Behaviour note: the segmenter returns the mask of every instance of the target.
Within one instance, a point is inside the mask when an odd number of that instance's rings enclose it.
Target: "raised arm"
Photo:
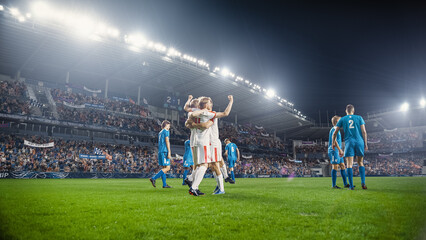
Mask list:
[[[189,94],[188,99],[184,106],[184,110],[187,112],[190,112],[191,110],[190,103],[193,98],[193,97],[194,96],[190,95]]]
[[[225,117],[229,115],[231,111],[233,103],[233,96],[231,95],[228,96],[229,101],[228,105],[224,112],[217,112],[216,115],[215,119],[216,118],[220,118]]]
[[[364,140],[364,146],[366,152],[368,149],[367,134],[365,127],[365,124],[364,124],[360,126],[361,128],[362,135]]]

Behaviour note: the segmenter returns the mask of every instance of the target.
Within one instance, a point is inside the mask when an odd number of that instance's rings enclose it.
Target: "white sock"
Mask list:
[[[207,167],[203,166],[201,166],[197,168],[197,172],[196,172],[192,186],[192,189],[197,190],[200,184],[204,177],[205,173],[207,169]]]
[[[218,176],[217,177],[218,181],[218,185],[220,189],[220,191],[224,192],[224,183],[222,174]]]
[[[217,183],[217,186],[219,186],[218,177],[215,171],[213,171],[213,174],[215,179]]]
[[[189,175],[188,174],[187,179],[192,182],[196,173],[196,172],[198,168],[196,168],[192,171],[191,175]]]
[[[225,179],[229,177],[227,171],[226,164],[222,164],[224,165],[220,168],[221,172]]]

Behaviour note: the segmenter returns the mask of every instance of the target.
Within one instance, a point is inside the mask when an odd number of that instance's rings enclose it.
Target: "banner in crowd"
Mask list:
[[[85,108],[85,104],[77,105],[72,104],[74,103],[68,103],[65,101],[63,101],[63,104],[68,107],[81,109],[84,108]]]
[[[85,103],[85,105],[84,103],[85,107],[89,108],[93,108],[104,109],[105,107],[104,105],[96,104]]]
[[[395,129],[391,129],[387,130],[389,129],[384,129],[385,132],[391,132],[396,131],[399,129],[397,128],[393,128]]]
[[[265,137],[269,137],[269,134],[267,132],[266,134],[262,133],[260,134]]]
[[[300,160],[292,159],[294,160],[290,159],[288,160],[291,162],[298,163],[302,163],[302,161]]]
[[[379,157],[388,157],[393,156],[393,153],[389,153],[391,154],[378,154]]]
[[[83,154],[79,154],[79,158],[90,159],[106,159],[106,156],[104,155],[93,155]]]
[[[3,123],[5,124],[0,124],[0,128],[9,128],[10,127],[10,123]]]
[[[100,89],[96,90],[90,89],[85,86],[83,86],[83,89],[86,91],[94,93],[101,93],[102,91]]]
[[[316,144],[312,141],[302,141],[302,145],[313,145]]]
[[[113,96],[112,99],[118,101],[130,102],[129,101],[129,99],[128,98],[124,98],[118,97]]]
[[[32,147],[41,148],[45,148],[54,147],[54,142],[47,143],[41,144],[35,143],[25,140],[24,141],[24,145],[26,145]]]
[[[377,144],[375,143],[379,143],[382,141],[379,139],[375,140],[368,140],[368,143]]]
[[[243,153],[242,158],[249,159],[253,158],[252,157],[252,155],[244,155]]]
[[[259,130],[263,129],[263,126],[259,126],[255,125],[255,128]]]

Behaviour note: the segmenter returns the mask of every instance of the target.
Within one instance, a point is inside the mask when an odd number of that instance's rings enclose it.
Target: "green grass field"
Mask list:
[[[147,179],[32,179],[26,180],[4,179],[0,180],[0,232],[2,239],[426,239],[426,178],[373,178],[367,178],[368,190],[360,190],[359,178],[355,178],[356,190],[332,190],[330,186],[331,178],[297,178],[292,181],[285,179],[238,179],[235,185],[226,185],[226,195],[209,195],[214,188],[214,179],[205,179],[200,188],[207,195],[198,197],[189,196],[187,186],[181,186],[181,179],[169,179],[168,183],[175,188],[169,189],[161,189],[161,179],[154,189]]]

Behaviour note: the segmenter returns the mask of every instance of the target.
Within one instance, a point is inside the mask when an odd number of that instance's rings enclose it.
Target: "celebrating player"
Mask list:
[[[197,166],[195,178],[191,189],[190,187],[189,193],[192,195],[197,196],[201,193],[198,188],[198,187],[202,180],[209,164],[209,162],[213,169],[216,173],[218,181],[218,184],[221,190],[220,195],[224,193],[222,172],[221,174],[218,162],[213,162],[211,155],[210,143],[211,133],[211,128],[206,129],[196,129],[195,132],[196,134],[194,138],[195,142],[190,144],[193,145],[193,154],[194,162]],[[210,121],[214,122],[214,118],[221,118],[229,115],[232,108],[233,100],[232,94],[228,96],[229,101],[228,105],[224,112],[217,112],[208,111],[208,109],[212,109],[213,105],[212,100],[208,97],[204,97],[200,99],[199,106],[200,110],[193,112],[190,116],[191,118],[187,121],[186,126],[190,128],[194,128],[193,123],[201,123],[205,122]]]
[[[236,161],[240,161],[240,153],[238,148],[235,143],[232,143],[228,138],[224,140],[226,145],[225,150],[225,155],[227,158],[228,162],[228,166],[231,172],[231,177],[234,183],[235,183],[234,166],[236,165]]]
[[[341,155],[343,152],[341,149],[341,136],[340,132],[337,133],[337,137],[336,139],[337,143],[336,147],[337,147],[339,151],[338,152],[334,150],[333,151],[332,136],[336,129],[336,125],[340,118],[339,116],[335,116],[331,119],[333,126],[329,133],[328,155],[331,163],[332,165],[332,188],[336,189],[340,189],[341,188],[336,185],[337,175],[337,171],[340,165],[340,171],[343,182],[345,187],[348,187],[345,171],[345,165],[342,156],[339,156],[339,152]]]
[[[170,170],[170,166],[171,154],[169,137],[170,137],[169,131],[170,127],[170,122],[166,120],[164,120],[161,125],[162,129],[159,133],[158,148],[158,157],[159,165],[163,167],[162,168],[154,177],[150,178],[151,184],[152,182],[153,187],[156,187],[156,179],[160,178],[161,176],[163,184],[163,188],[171,188],[171,186],[167,185],[166,180],[166,173]]]
[[[354,115],[355,110],[353,105],[350,104],[346,106],[346,113],[347,115],[341,118],[336,125],[336,128],[333,134],[332,139],[333,149],[338,145],[336,140],[339,130],[342,128],[344,132],[345,140],[345,147],[344,156],[347,162],[347,170],[350,187],[349,189],[354,190],[353,179],[353,171],[352,169],[354,157],[356,157],[358,163],[361,180],[362,189],[367,189],[365,182],[365,168],[363,163],[364,151],[368,150],[367,133],[365,127],[365,123],[362,117],[358,115]]]

